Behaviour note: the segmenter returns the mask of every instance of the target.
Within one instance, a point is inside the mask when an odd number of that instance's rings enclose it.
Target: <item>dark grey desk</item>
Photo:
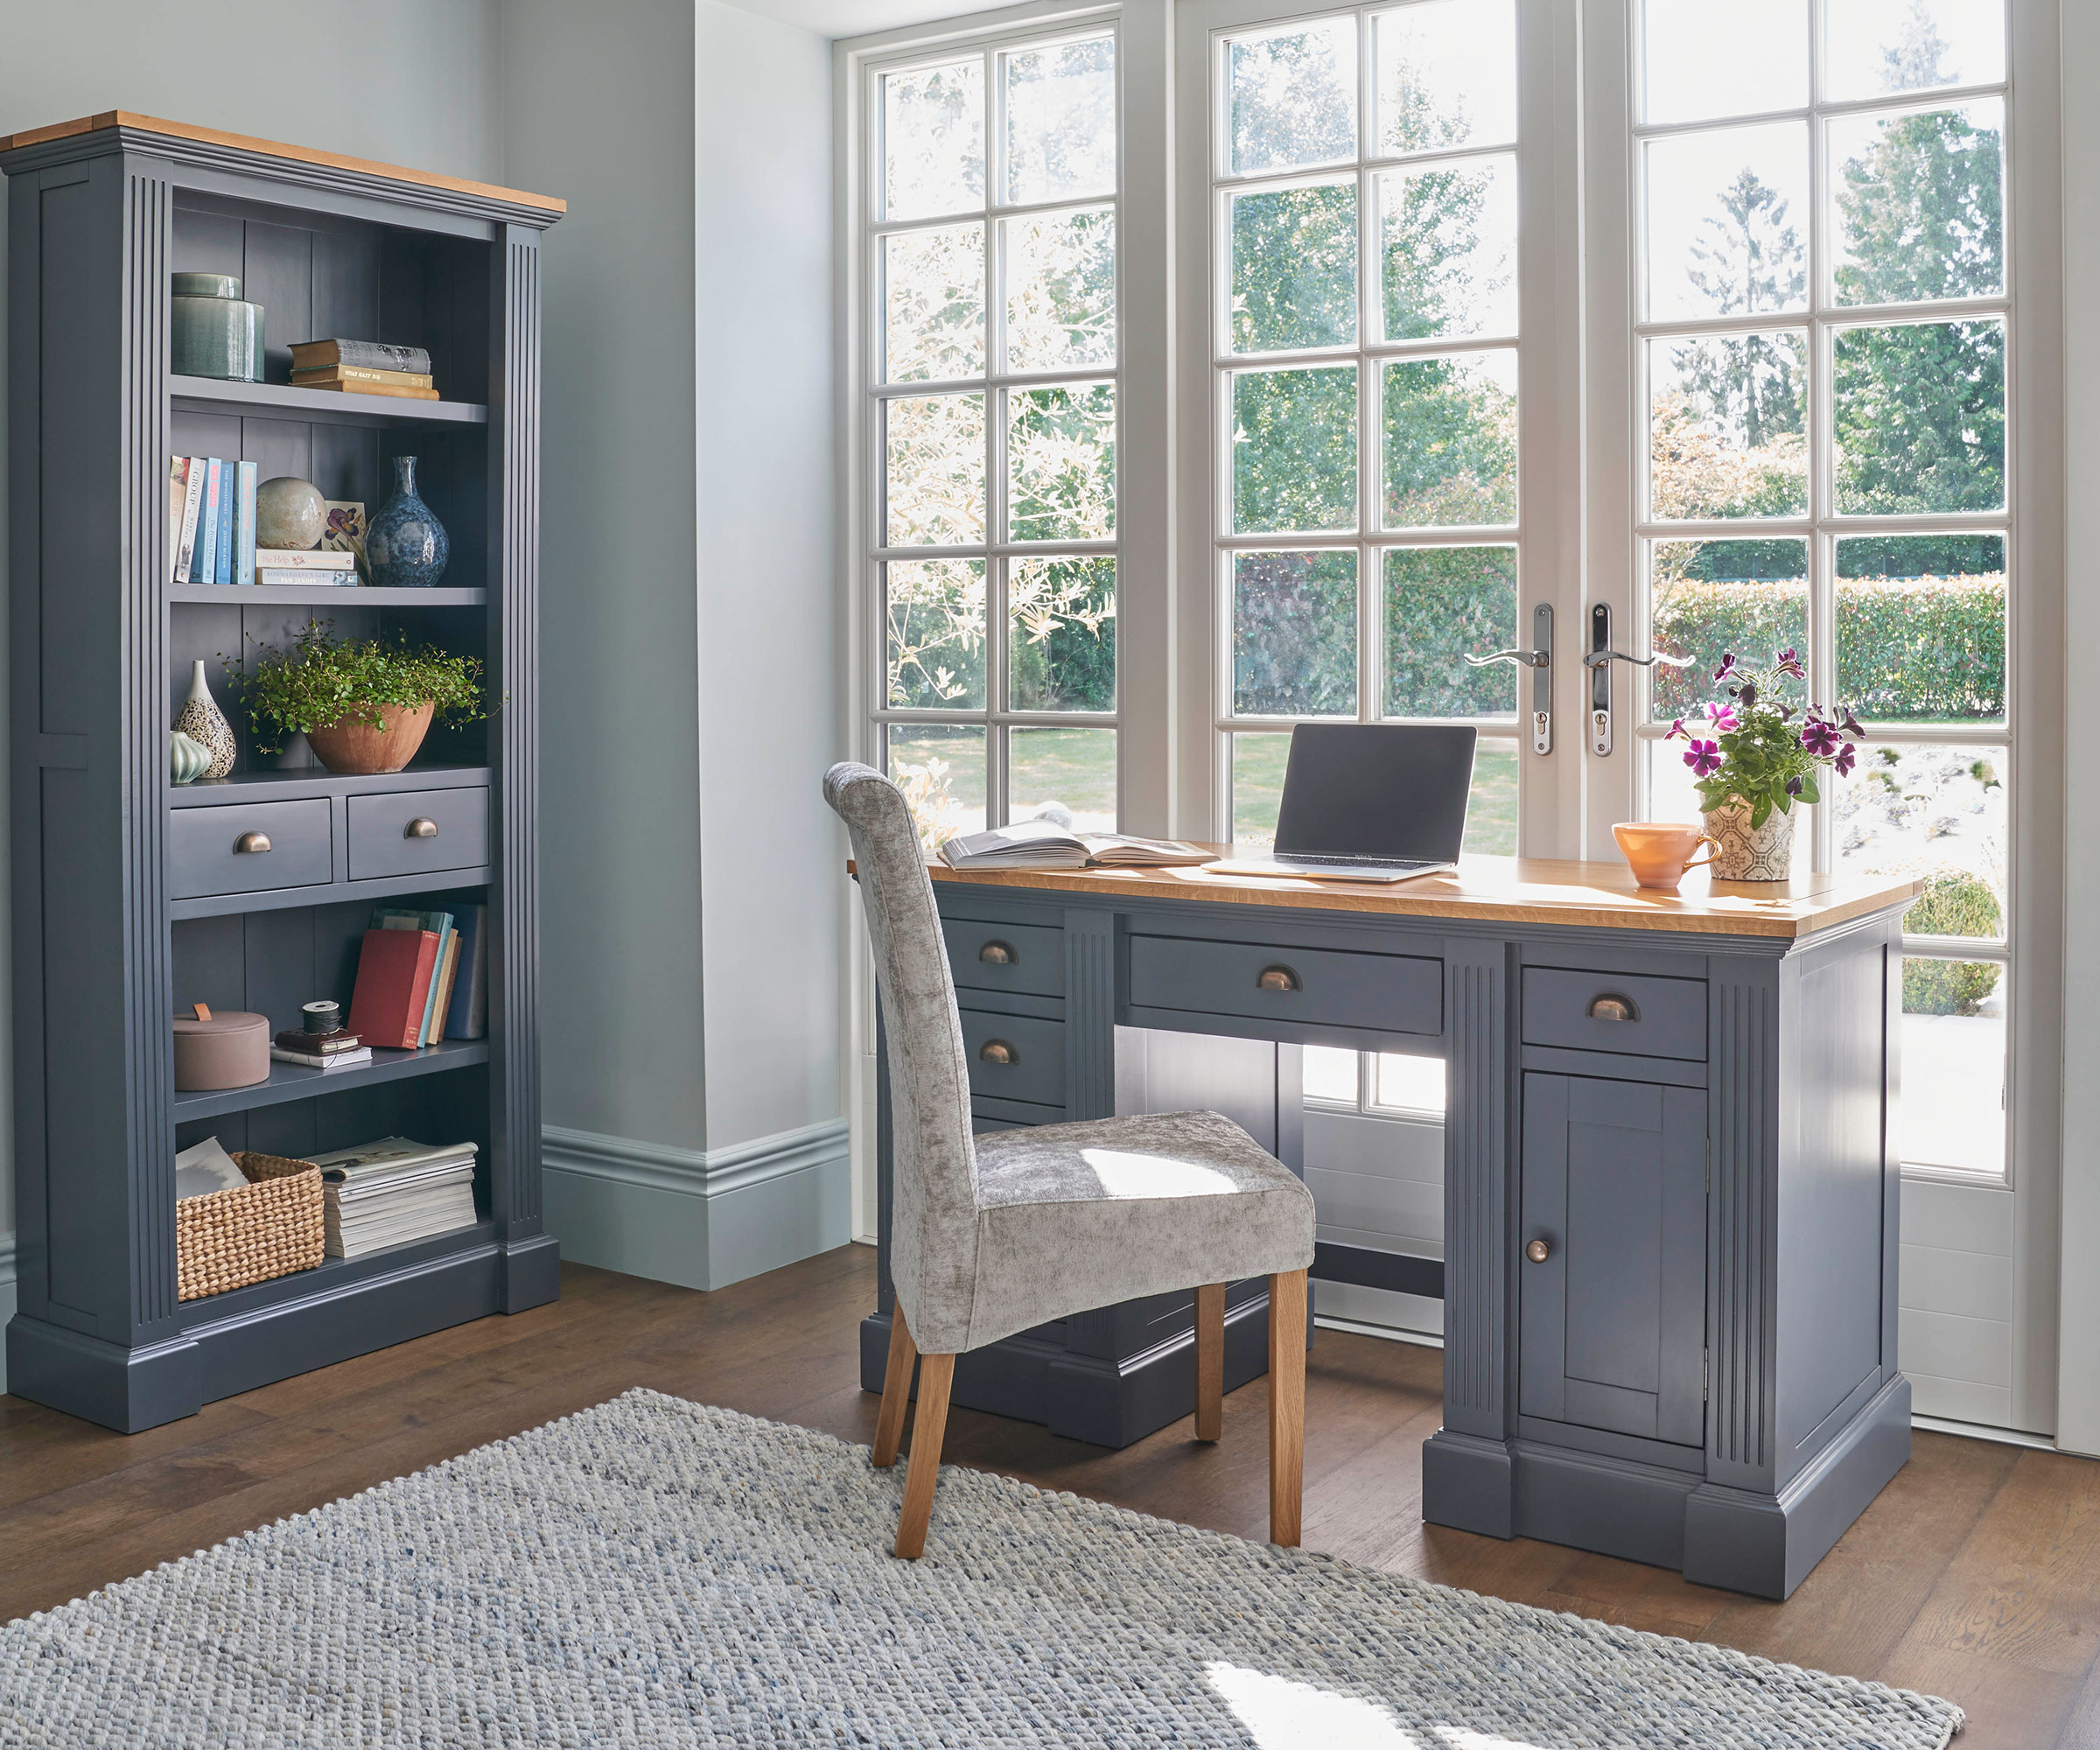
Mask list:
[[[1695,1581],[1786,1597],[1909,1456],[1909,1391],[1896,1357],[1899,1169],[1890,1125],[1900,1027],[1900,917],[1916,892],[1912,882],[1710,885],[1691,876],[1682,898],[1642,892],[1618,865],[1479,858],[1454,875],[1394,887],[1217,877],[1194,871],[935,875],[982,1129],[1094,1117],[1116,1110],[1117,1025],[1264,1041],[1413,1052],[1446,1060],[1446,1263],[1323,1243],[1313,1276],[1445,1298],[1445,1424],[1424,1450],[1424,1517],[1494,1536],[1532,1536],[1681,1570]],[[1192,1411],[1191,1296],[1106,1307],[962,1358],[955,1400],[1119,1446]],[[1218,1104],[1303,1170],[1295,1052],[1275,1051],[1273,1068],[1172,1102]],[[1267,1306],[1261,1283],[1228,1293],[1228,1387],[1263,1370]],[[886,1256],[890,1162],[886,1075],[878,1142],[884,1265],[879,1312],[863,1326],[863,1384],[879,1390],[891,1305]]]

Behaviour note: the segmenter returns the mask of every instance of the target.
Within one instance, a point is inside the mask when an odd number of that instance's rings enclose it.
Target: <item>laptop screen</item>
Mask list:
[[[1464,836],[1476,738],[1472,725],[1413,724],[1301,724],[1293,729],[1275,841],[1277,856],[1334,856],[1447,862],[1457,860]]]

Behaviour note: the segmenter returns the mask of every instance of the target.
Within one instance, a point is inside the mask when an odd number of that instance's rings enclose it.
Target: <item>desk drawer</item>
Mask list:
[[[393,877],[484,866],[488,859],[488,792],[484,787],[353,795],[348,802],[349,874],[353,879]]]
[[[1061,1109],[1066,1100],[1064,1027],[1061,1022],[962,1008],[959,1014],[968,1059],[970,1084],[973,1095]],[[1002,1060],[1001,1046],[1011,1056]]]
[[[1415,956],[1134,935],[1130,941],[1130,1002],[1134,1006],[1200,1012],[1415,1034],[1437,1035],[1442,1032],[1443,965],[1440,960]],[[1264,987],[1264,974],[1282,988]]]
[[[1530,967],[1522,973],[1522,1036],[1525,1043],[1694,1061],[1706,1060],[1707,984],[1702,980]],[[1623,1018],[1608,1018],[1614,1004],[1631,1011]]]
[[[1065,989],[1063,931],[1056,928],[991,923],[943,918],[942,923],[955,983],[959,989],[979,989],[1061,998]]]
[[[322,799],[177,808],[170,811],[167,896],[178,900],[326,884],[332,879],[332,836],[330,802]]]

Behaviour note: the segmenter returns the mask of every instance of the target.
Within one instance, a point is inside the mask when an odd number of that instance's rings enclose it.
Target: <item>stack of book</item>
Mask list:
[[[174,583],[221,585],[246,585],[256,582],[256,514],[258,466],[255,462],[178,456],[172,458],[170,478],[170,547]]]
[[[275,1035],[270,1052],[271,1060],[326,1071],[339,1070],[373,1061],[372,1051],[355,1032],[344,1028],[320,1034],[297,1028],[282,1031]]]
[[[292,345],[291,383],[296,386],[350,393],[377,395],[436,401],[441,397],[434,386],[430,354],[423,347],[330,338]]]
[[[368,1046],[413,1050],[453,1039],[480,1039],[486,1027],[486,906],[474,904],[452,912],[380,907],[374,911],[360,950],[347,1029]]]
[[[318,548],[312,550],[256,549],[254,552],[254,581],[260,585],[356,586],[360,583],[354,554],[349,550]]]
[[[325,1250],[327,1256],[348,1259],[400,1246],[472,1224],[476,1219],[472,1182],[478,1145],[472,1141],[433,1146],[398,1136],[369,1144],[309,1157],[322,1171],[325,1207]]]

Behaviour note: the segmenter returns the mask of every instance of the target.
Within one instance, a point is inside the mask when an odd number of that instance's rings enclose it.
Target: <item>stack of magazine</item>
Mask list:
[[[957,870],[1074,870],[1088,867],[1160,867],[1197,865],[1214,861],[1219,853],[1188,843],[1146,839],[1122,834],[1080,832],[1052,820],[1037,818],[949,840],[940,848],[941,858]]]
[[[354,1258],[472,1224],[476,1219],[472,1180],[478,1145],[472,1142],[435,1145],[390,1136],[369,1144],[309,1157],[323,1170],[326,1256]]]

